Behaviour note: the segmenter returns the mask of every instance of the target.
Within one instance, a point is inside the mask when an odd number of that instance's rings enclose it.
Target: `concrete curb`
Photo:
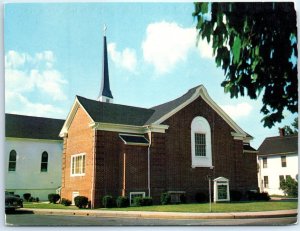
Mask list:
[[[242,219],[265,218],[292,217],[297,216],[298,212],[297,210],[279,210],[275,211],[253,212],[241,212],[219,213],[191,213],[169,212],[155,212],[133,211],[111,211],[89,210],[75,210],[53,209],[36,209],[22,208],[21,211],[25,211],[32,212],[35,214],[46,215],[53,215],[76,216],[82,216],[105,217],[142,218],[163,219]]]

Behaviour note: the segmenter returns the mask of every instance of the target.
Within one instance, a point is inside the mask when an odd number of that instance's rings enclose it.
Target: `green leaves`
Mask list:
[[[224,70],[225,78],[222,84],[224,88],[225,93],[230,93],[230,97],[244,96],[245,92],[252,99],[256,99],[258,95],[262,94],[263,107],[260,112],[264,114],[262,121],[266,127],[270,127],[274,126],[276,122],[280,122],[283,117],[282,113],[285,109],[293,113],[297,112],[298,106],[298,93],[297,60],[298,53],[297,48],[297,38],[296,13],[292,2],[261,3],[257,4],[253,2],[243,3],[216,3],[195,3],[195,11],[193,15],[197,17],[198,22],[197,26],[198,34],[198,39],[206,39],[209,43],[212,37],[212,46],[215,56],[215,61],[216,65]],[[210,20],[206,19],[209,13],[211,13]],[[293,59],[295,64],[291,64]]]
[[[241,40],[238,36],[236,37],[235,37],[232,49],[233,55],[233,63],[235,64],[239,63],[240,58],[241,44]]]

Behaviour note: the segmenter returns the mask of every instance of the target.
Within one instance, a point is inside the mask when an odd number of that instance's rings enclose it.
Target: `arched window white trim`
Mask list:
[[[211,129],[209,124],[207,120],[203,117],[198,116],[193,119],[193,120],[191,124],[191,146],[192,154],[191,152],[192,166],[193,168],[198,167],[211,167],[212,165],[212,157],[211,136]]]

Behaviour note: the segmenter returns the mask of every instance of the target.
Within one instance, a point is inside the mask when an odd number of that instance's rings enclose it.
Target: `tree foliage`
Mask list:
[[[284,125],[285,135],[289,135],[298,134],[298,118],[297,116],[291,124],[291,126],[286,125],[285,127]]]
[[[298,95],[297,66],[296,61],[298,56],[297,47],[297,38],[296,15],[293,2],[243,3],[195,3],[195,10],[193,15],[197,20],[198,39],[206,39],[209,44],[211,42],[215,59],[216,65],[224,70],[225,78],[221,85],[226,93],[230,93],[231,98],[247,95],[252,99],[257,99],[261,93],[262,97],[263,106],[260,111],[265,115],[262,119],[264,126],[270,127],[274,126],[275,122],[280,122],[283,118],[283,112],[285,108],[292,113],[297,112],[298,106]]]
[[[289,176],[287,176],[286,179],[281,180],[280,185],[280,189],[284,191],[285,194],[292,197],[298,197],[298,182],[296,180]]]

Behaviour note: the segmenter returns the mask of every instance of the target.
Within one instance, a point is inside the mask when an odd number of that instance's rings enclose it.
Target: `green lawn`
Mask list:
[[[52,204],[45,202],[23,202],[23,207],[25,208],[29,208],[46,209],[79,209],[75,206],[65,206],[61,204]]]
[[[220,203],[212,204],[212,212],[246,212],[263,211],[282,210],[297,209],[298,203],[297,201],[271,201],[267,202],[247,202],[225,203]],[[101,210],[118,211],[149,211],[172,212],[180,212],[209,213],[209,206],[208,202],[203,204],[189,204],[167,205],[159,205],[139,207],[117,208],[113,208],[107,209],[101,208]],[[59,204],[37,203],[24,202],[24,208],[30,208],[53,209],[79,209],[74,206],[66,206]]]
[[[276,202],[271,201],[267,202],[250,202],[228,203],[220,203],[212,204],[212,212],[248,212],[263,211],[282,210],[297,209],[298,202]],[[171,212],[184,212],[205,213],[209,213],[209,203],[204,204],[189,204],[167,205],[150,206],[140,207],[118,208],[112,208],[108,210],[132,211],[148,211]]]

